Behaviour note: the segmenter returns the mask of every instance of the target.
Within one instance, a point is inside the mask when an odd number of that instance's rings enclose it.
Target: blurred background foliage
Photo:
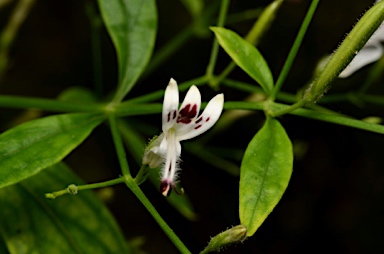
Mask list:
[[[377,253],[382,251],[382,241],[384,234],[384,178],[382,148],[384,138],[379,135],[346,127],[286,115],[281,120],[294,144],[295,155],[294,170],[287,190],[279,204],[252,238],[235,247],[230,247],[220,253],[294,253],[304,251],[317,253],[331,251],[337,253]],[[96,91],[95,96],[105,99],[115,89],[117,80],[117,67],[114,49],[106,30],[100,23],[96,2],[71,0],[41,1],[32,1],[31,9],[8,50],[8,63],[0,82],[0,94],[55,98],[70,87],[77,86]],[[191,152],[183,152],[183,158],[181,179],[183,186],[190,197],[197,215],[196,220],[190,221],[182,216],[168,204],[158,191],[148,181],[141,186],[165,220],[192,252],[196,253],[205,247],[210,238],[231,226],[239,224],[238,213],[238,193],[239,177],[203,162]],[[315,67],[320,58],[332,52],[338,45],[356,21],[373,2],[366,0],[322,0],[303,42],[283,90],[293,93],[300,89],[311,79]],[[207,26],[215,24],[220,0],[205,0],[204,12],[212,7],[213,15],[189,35],[189,39],[154,69],[148,70],[131,92],[129,98],[164,88],[171,76],[180,83],[203,75],[209,60],[213,36]],[[124,185],[96,190],[115,216],[127,240],[141,245],[141,249],[147,253],[177,253],[173,245],[140,203]],[[65,160],[81,178],[90,183],[111,179],[119,175],[119,168],[108,128],[102,126],[97,128],[94,134]],[[258,47],[270,66],[275,79],[279,73],[310,3],[308,0],[285,0],[272,27],[261,41]],[[242,118],[217,135],[208,140],[210,146],[221,152],[231,155],[230,161],[239,167],[242,153],[253,136],[263,123],[264,117],[261,112],[255,112]],[[159,22],[155,54],[194,20],[181,1],[173,0],[157,0]],[[247,1],[233,0],[230,4],[227,27],[244,36],[256,20],[258,11],[270,1]],[[340,102],[323,104],[332,110],[359,118],[370,116],[384,117],[381,106]],[[31,110],[1,109],[0,114],[0,130],[4,131],[12,125],[47,113]],[[161,127],[161,115],[128,118],[127,122],[141,130],[142,139],[146,140],[159,132]],[[367,66],[349,78],[336,81],[331,92],[346,92],[360,87],[372,66]],[[101,72],[95,73],[92,40],[95,31],[100,31]],[[4,30],[18,1],[10,1],[0,9],[0,31]],[[242,100],[247,97],[246,93],[222,87],[226,100]],[[220,73],[229,63],[230,59],[221,48],[215,73]],[[230,77],[241,81],[253,83],[243,71],[237,67]],[[369,93],[383,94],[382,77],[370,89]],[[204,85],[202,93],[204,102],[218,92]],[[193,144],[200,144],[198,139],[184,143],[185,147],[193,150]],[[135,172],[139,167],[128,154],[131,168]],[[103,89],[95,88],[95,83],[100,83]]]

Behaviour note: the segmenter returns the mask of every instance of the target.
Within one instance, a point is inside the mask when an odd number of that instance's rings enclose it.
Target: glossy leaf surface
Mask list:
[[[247,235],[252,236],[272,211],[280,200],[288,185],[291,176],[293,163],[293,154],[291,142],[284,129],[276,119],[268,118],[265,124],[250,142],[245,152],[241,167],[240,180],[240,218],[241,224],[247,227]]]
[[[31,176],[52,165],[60,161],[87,138],[94,128],[102,122],[104,118],[97,114],[78,113],[74,114],[66,114],[50,116],[27,122],[5,132],[0,135],[0,187],[16,183]]]
[[[81,253],[110,254],[130,253],[123,237],[113,218],[109,212],[91,191],[83,191],[75,196],[71,195],[66,195],[53,200],[45,199],[45,193],[62,189],[71,184],[84,184],[62,162],[49,168],[37,175],[19,183],[0,190],[0,231],[10,253],[16,254],[32,253],[36,254],[51,253],[61,254],[72,253],[77,254]]]
[[[156,5],[154,0],[100,0],[98,1],[102,17],[116,49],[119,68],[119,85],[114,100],[121,101],[133,86],[146,66],[152,53],[154,46],[157,27],[157,12]]]
[[[273,86],[273,78],[270,70],[267,63],[263,57],[257,49],[251,44],[234,32],[230,30],[224,28],[218,27],[213,27],[210,29],[214,32],[219,43],[236,64],[242,69],[251,77],[257,82],[258,82],[267,94],[271,93]]]

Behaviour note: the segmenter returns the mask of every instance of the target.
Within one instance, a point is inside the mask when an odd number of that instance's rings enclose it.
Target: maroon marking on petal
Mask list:
[[[167,122],[171,121],[170,120],[170,111],[167,115]]]
[[[176,109],[173,113],[173,119],[175,119],[177,115],[177,111]]]
[[[194,118],[197,114],[197,104],[193,104],[192,108],[191,105],[192,104],[187,104],[186,106],[179,111],[178,120],[177,118],[177,123],[181,123],[188,124],[190,123],[192,118]]]
[[[188,104],[186,106],[179,111],[179,115],[184,116],[182,117],[186,117],[187,116],[190,109],[190,106],[192,105]]]
[[[203,125],[199,125],[195,127],[194,128],[194,129],[198,129]]]
[[[209,116],[206,120],[207,123],[210,119],[210,118]]]
[[[199,117],[196,121],[195,123],[198,123],[202,121],[204,119],[201,117]]]
[[[161,182],[160,187],[160,191],[164,196],[168,196],[170,195],[172,190],[171,185],[167,180],[165,180]]]
[[[177,121],[177,123],[181,123],[188,124],[192,121],[190,120],[192,119],[186,118],[179,117]]]
[[[194,118],[197,114],[197,106],[198,105],[194,104],[190,112],[189,111],[189,116],[190,118]]]

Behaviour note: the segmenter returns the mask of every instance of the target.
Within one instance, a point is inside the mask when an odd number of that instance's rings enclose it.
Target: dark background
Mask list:
[[[292,177],[287,190],[280,202],[253,237],[240,244],[226,248],[222,253],[295,253],[299,252],[318,253],[384,253],[382,241],[384,236],[384,181],[382,148],[384,139],[380,135],[350,128],[287,115],[280,119],[297,150]],[[92,61],[90,22],[85,13],[85,1],[57,1],[36,1],[11,48],[9,67],[0,83],[0,93],[5,94],[55,98],[68,87],[77,86],[94,89],[94,81]],[[184,150],[181,180],[191,199],[199,217],[198,221],[188,221],[173,209],[150,183],[143,184],[143,189],[165,220],[192,252],[197,253],[204,248],[211,237],[228,228],[239,224],[238,213],[238,177],[230,175],[221,170],[205,164]],[[371,5],[373,1],[353,0],[322,0],[320,4],[289,75],[282,90],[295,93],[311,79],[317,61],[334,50],[364,11]],[[144,237],[145,241],[142,247],[147,253],[178,253],[173,245],[145,209],[124,185],[111,188],[113,196],[106,202],[128,240]],[[135,87],[129,97],[165,88],[170,76],[181,82],[203,75],[208,62],[212,43],[212,34],[207,30],[207,36],[193,38],[157,69],[141,80]],[[65,160],[87,182],[95,182],[110,179],[119,175],[118,164],[108,129],[101,125],[89,139]],[[305,0],[286,0],[279,12],[277,19],[258,47],[268,63],[276,80],[302,21],[310,2]],[[179,1],[157,0],[159,22],[155,52],[191,22],[191,18]],[[236,122],[229,130],[211,141],[215,145],[244,150],[253,136],[262,125],[264,118],[262,112],[256,112]],[[114,48],[106,32],[103,28],[101,32],[103,93],[106,97],[115,90],[117,79],[117,68]],[[338,112],[360,118],[373,115],[383,117],[382,109],[378,106],[341,104],[323,105]],[[344,92],[357,88],[367,76],[370,65],[347,80],[337,80],[331,92]],[[0,130],[4,131],[24,113],[20,110],[2,109],[0,113]],[[266,5],[269,1],[231,1],[230,14]],[[145,140],[161,131],[160,114],[127,119],[132,122],[139,121],[151,124],[158,129]],[[227,26],[243,36],[250,29],[254,19]],[[226,100],[240,100],[246,97],[245,93],[222,87]],[[220,73],[229,62],[229,58],[221,49],[215,73]],[[4,26],[15,4],[11,4],[0,11],[0,29]],[[237,69],[229,76],[234,79],[253,83],[242,70]],[[377,94],[382,92],[382,80],[378,80],[368,92]],[[206,101],[218,92],[203,87],[203,97]],[[130,161],[131,169],[139,166]],[[208,6],[216,1],[205,1]],[[241,161],[233,161],[239,166]]]

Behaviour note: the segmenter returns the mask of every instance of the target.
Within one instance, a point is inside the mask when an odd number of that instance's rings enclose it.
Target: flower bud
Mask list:
[[[146,148],[145,149],[142,161],[143,166],[144,165],[149,165],[150,168],[157,168],[161,166],[164,162],[164,158],[159,152],[159,148],[161,141],[163,138],[163,134],[159,136],[154,136],[149,142]]]
[[[332,81],[339,76],[340,73],[344,70],[354,57],[366,43],[372,35],[382,23],[384,19],[384,0],[376,4],[364,14],[364,15],[346,37],[338,49],[336,50],[323,70],[315,80],[311,84],[304,94],[303,99],[307,102],[314,103],[328,90]]]
[[[67,189],[68,193],[74,195],[76,195],[78,192],[78,187],[74,184],[72,184],[68,186]]]
[[[238,225],[238,226],[233,227],[219,234],[212,238],[211,239],[208,245],[200,254],[208,253],[214,251],[219,251],[221,248],[231,244],[241,242],[245,240],[246,238],[247,231],[246,227],[242,225]]]

